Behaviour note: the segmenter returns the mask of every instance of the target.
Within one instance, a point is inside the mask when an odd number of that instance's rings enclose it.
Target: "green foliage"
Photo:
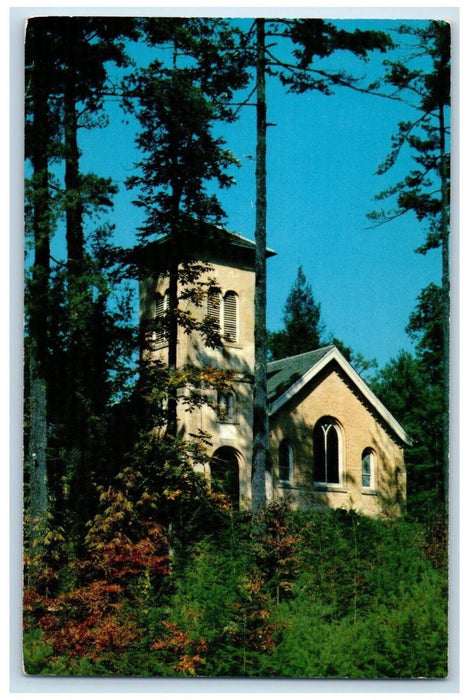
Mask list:
[[[31,629],[24,632],[23,645],[23,664],[26,675],[41,675],[43,672],[47,674],[50,668],[50,660],[53,650],[52,646],[44,641],[44,635],[42,631],[38,629]]]
[[[382,522],[361,518],[353,513],[331,513],[298,514],[301,535],[299,548],[301,574],[295,588],[296,595],[280,603],[274,614],[274,622],[280,629],[273,654],[264,662],[268,675],[302,677],[396,678],[444,676],[446,672],[446,581],[445,574],[432,568],[425,554],[425,535],[420,529],[404,521]]]
[[[131,357],[128,317],[124,320],[122,295],[115,277],[115,263],[108,226],[96,226],[96,218],[110,208],[117,187],[110,179],[81,171],[78,128],[98,127],[104,123],[104,96],[109,89],[108,72],[110,64],[121,67],[129,64],[122,40],[137,37],[135,23],[132,18],[36,17],[28,21],[26,35],[25,153],[27,161],[26,172],[31,175],[26,190],[27,231],[33,238],[34,259],[26,275],[25,308],[31,378],[25,412],[31,412],[30,427],[25,433],[31,508],[35,511],[53,509],[56,519],[79,536],[85,520],[95,511],[93,482],[97,473],[107,475],[108,461],[105,445],[109,439],[110,405],[125,388],[121,373]],[[51,244],[55,236],[58,250],[66,249],[66,262],[51,257]]]
[[[419,370],[425,391],[424,403],[408,407],[410,412],[402,419],[412,422],[421,411],[421,421],[415,420],[415,433],[409,432],[414,438],[415,450],[424,451],[424,455],[409,451],[410,461],[411,489],[413,496],[420,500],[417,490],[421,492],[425,500],[448,507],[449,438],[450,296],[450,193],[449,116],[451,79],[451,28],[449,23],[441,21],[430,21],[422,28],[403,26],[399,31],[416,48],[405,66],[402,62],[386,62],[387,70],[386,83],[396,89],[396,97],[405,101],[409,100],[416,111],[415,119],[400,123],[397,134],[392,138],[392,149],[378,172],[385,173],[392,169],[403,151],[408,150],[415,164],[406,177],[377,196],[379,200],[391,200],[395,206],[389,211],[374,212],[369,216],[377,225],[410,212],[414,213],[418,221],[427,223],[426,239],[416,252],[424,254],[434,248],[440,249],[442,266],[441,285],[430,284],[420,294],[406,330],[413,339],[418,341],[416,347]],[[421,477],[426,470],[433,485],[431,491],[415,478],[417,471]],[[411,66],[417,58],[419,63],[415,70]],[[420,503],[428,510],[432,505]]]
[[[129,312],[132,293],[116,279],[117,266],[112,254],[111,230],[103,225],[95,234],[89,244],[89,253],[85,257],[80,284],[75,286],[75,294],[69,296],[68,273],[64,267],[57,269],[51,276],[49,296],[51,302],[50,325],[48,336],[49,357],[48,388],[48,469],[50,506],[63,525],[81,535],[84,523],[96,512],[96,483],[107,483],[121,467],[122,453],[117,457],[115,447],[122,442],[122,435],[116,436],[116,403],[125,399],[134,380],[135,366],[133,355],[136,343],[136,335]]]
[[[443,347],[444,301],[442,287],[432,283],[425,288],[418,297],[416,309],[411,313],[406,330],[409,335],[416,343],[417,355],[422,363],[422,369],[427,375],[429,381],[432,385],[439,386],[443,392],[443,383],[442,379],[444,374],[443,359]]]
[[[379,397],[401,423],[412,439],[412,445],[406,449],[407,493],[407,509],[410,516],[427,521],[432,519],[444,503],[443,414],[443,388],[440,383],[433,385],[430,380],[432,373],[424,362],[403,351],[396,359],[390,361],[377,375],[372,387]],[[433,363],[437,364],[436,357]]]
[[[396,95],[404,101],[409,100],[416,111],[416,118],[398,124],[398,133],[392,138],[392,150],[378,170],[380,174],[387,172],[394,166],[401,153],[408,148],[416,165],[403,180],[379,194],[375,199],[395,201],[396,205],[392,210],[372,212],[369,217],[378,224],[412,211],[419,221],[427,221],[429,225],[426,242],[418,251],[424,253],[430,249],[442,246],[447,235],[447,209],[449,205],[446,189],[449,176],[449,155],[446,149],[445,140],[449,132],[447,109],[450,104],[451,32],[449,23],[431,20],[424,29],[406,26],[400,28],[400,33],[414,48],[407,65],[403,62],[385,61],[387,71],[384,83],[397,90]],[[418,61],[418,68],[412,69],[412,61]],[[422,62],[422,56],[428,59]]]
[[[284,329],[268,333],[268,340],[270,359],[275,360],[316,349],[321,345],[325,325],[321,322],[320,313],[320,304],[315,302],[311,287],[307,282],[301,265],[298,270],[296,279],[286,301],[283,315]]]
[[[44,518],[31,522],[28,515],[25,519],[26,532],[28,536],[25,540],[24,569],[24,577],[26,586],[34,586],[37,592],[47,597],[57,594],[66,581],[71,579],[67,576],[67,564],[70,558],[70,552],[71,542],[67,542],[65,530],[54,521],[51,513],[47,513]]]
[[[435,592],[431,584],[426,583],[414,586],[411,591],[407,591],[397,607],[386,603],[375,605],[356,620],[345,618],[331,621],[328,609],[311,601],[307,596],[300,597],[292,603],[284,603],[278,613],[278,620],[288,628],[275,650],[273,658],[265,661],[270,675],[294,677],[331,678],[361,678],[376,679],[393,678],[446,677],[446,645],[447,633],[444,596]],[[306,607],[310,610],[308,617],[303,613]]]
[[[218,120],[233,121],[234,115],[230,103],[234,90],[242,87],[246,80],[246,75],[238,60],[238,44],[236,31],[230,30],[225,20],[198,18],[173,18],[168,20],[150,20],[143,24],[148,43],[165,49],[148,67],[135,71],[126,84],[126,90],[137,101],[127,100],[127,106],[135,112],[142,126],[136,143],[143,155],[139,164],[140,174],[130,177],[127,183],[129,187],[138,187],[137,206],[142,207],[146,218],[140,232],[141,237],[168,234],[178,239],[179,255],[183,252],[183,242],[189,231],[193,234],[195,221],[219,223],[225,215],[216,196],[207,192],[207,184],[213,180],[222,188],[231,186],[234,181],[228,170],[238,162],[226,148],[223,138],[214,135],[214,126]],[[168,61],[162,58],[167,53]]]
[[[78,565],[83,584],[48,600],[32,589],[27,589],[25,651],[29,674],[241,677],[352,678],[443,678],[447,672],[447,532],[444,517],[427,527],[401,519],[382,521],[343,511],[292,511],[286,502],[274,503],[262,514],[255,528],[247,515],[231,512],[211,534],[200,534],[170,568],[159,558],[156,577],[143,562],[138,540],[124,523],[130,512],[142,511],[142,504],[131,507],[126,501],[112,497],[113,509],[106,508],[90,529],[91,559]],[[128,534],[127,544],[112,524],[119,522]],[[113,549],[108,548],[116,538],[121,543]],[[103,526],[106,522],[112,527],[106,533]],[[99,579],[105,569],[108,579]]]
[[[406,449],[407,489],[407,506],[409,515],[427,521],[432,520],[445,503],[445,435],[447,431],[447,387],[445,383],[444,352],[444,295],[441,286],[430,284],[419,296],[416,309],[412,313],[406,330],[416,343],[416,357],[403,352],[395,359],[391,361],[377,374],[372,383],[373,389],[385,404],[402,424],[412,439],[412,445]]]
[[[333,24],[322,19],[298,19],[276,24],[277,33],[280,27],[283,35],[290,38],[294,47],[292,51],[296,65],[277,62],[280,69],[280,78],[283,84],[288,86],[289,90],[300,94],[309,90],[316,90],[330,96],[338,86],[354,87],[361,81],[344,70],[333,70],[321,63],[321,59],[327,58],[336,52],[346,51],[363,60],[367,59],[370,52],[377,51],[383,53],[394,46],[391,36],[381,31],[365,31],[357,29],[351,32],[339,28]]]

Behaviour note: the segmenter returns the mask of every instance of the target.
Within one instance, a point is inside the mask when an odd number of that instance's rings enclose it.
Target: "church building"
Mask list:
[[[329,346],[268,363],[269,462],[266,477],[267,500],[288,497],[295,507],[326,507],[352,509],[369,516],[398,514],[406,496],[405,446],[411,444],[409,436],[335,346]],[[209,482],[221,484],[235,506],[250,508],[253,420],[255,244],[244,237],[225,232],[219,241],[212,240],[192,253],[197,260],[207,263],[211,269],[202,274],[216,281],[216,286],[207,284],[207,292],[202,302],[195,304],[179,295],[185,312],[198,319],[209,318],[219,326],[221,341],[216,347],[208,347],[198,331],[178,334],[177,365],[209,366],[231,372],[229,390],[207,390],[204,404],[190,412],[178,407],[178,429],[182,435],[196,434],[200,429],[211,436],[211,458],[203,469]],[[169,239],[164,237],[148,246],[145,252],[145,273],[140,281],[140,313],[143,320],[164,315],[169,285],[167,272],[158,272],[166,267]],[[168,362],[168,345],[164,333],[154,333],[152,346],[155,359]],[[267,257],[276,254],[268,249]]]

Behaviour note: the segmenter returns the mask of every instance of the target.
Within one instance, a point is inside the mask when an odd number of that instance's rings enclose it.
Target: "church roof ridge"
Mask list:
[[[252,249],[255,249],[256,245],[255,241],[252,240],[240,234],[227,230],[226,229],[226,233],[230,236],[239,241],[243,244]],[[266,252],[269,257],[278,254],[272,249],[266,246]]]
[[[273,415],[294,396],[314,377],[332,361],[335,360],[351,381],[373,408],[389,426],[402,442],[409,445],[413,443],[411,438],[347,360],[336,346],[330,345],[323,348],[293,356],[269,363],[268,368],[270,372],[267,382],[267,391],[269,406],[269,414]]]
[[[322,354],[336,347],[336,346],[332,344],[330,345],[324,346],[311,350],[277,359],[268,362],[268,368],[279,365],[288,361],[292,361],[301,357],[311,356],[315,354]]]

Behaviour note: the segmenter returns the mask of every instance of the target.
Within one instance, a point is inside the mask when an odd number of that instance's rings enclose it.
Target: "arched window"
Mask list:
[[[237,294],[233,291],[227,291],[224,296],[223,303],[223,334],[224,340],[230,343],[238,343],[238,299]]]
[[[316,424],[313,435],[314,465],[314,482],[321,484],[335,484],[337,485],[341,483],[341,435],[338,423],[332,417],[325,417]]]
[[[216,326],[216,330],[220,330],[220,294],[219,290],[215,288],[211,288],[208,293],[207,304],[207,315],[210,320],[213,321]]]
[[[217,288],[209,289],[207,301],[207,318],[214,323],[214,331],[219,331],[224,341],[230,343],[236,344],[238,341],[238,295],[233,291],[227,291],[222,298],[220,292]]]
[[[372,448],[367,447],[362,454],[361,476],[363,488],[374,488],[375,455]]]
[[[230,391],[219,391],[217,399],[217,409],[218,419],[223,422],[229,422],[235,420],[235,397],[234,392]]]
[[[161,293],[157,292],[154,297],[154,306],[155,328],[155,341],[159,344],[164,343],[166,338],[165,325],[165,317],[169,304],[169,297],[167,292],[164,296]]]
[[[279,481],[291,483],[293,477],[293,449],[290,443],[286,440],[282,440],[279,447]]]

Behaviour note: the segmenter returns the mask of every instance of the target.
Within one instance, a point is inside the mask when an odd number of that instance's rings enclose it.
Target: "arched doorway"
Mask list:
[[[229,498],[234,508],[239,508],[240,500],[239,462],[236,450],[230,447],[222,447],[215,451],[210,461],[211,483],[213,490],[226,494]]]

